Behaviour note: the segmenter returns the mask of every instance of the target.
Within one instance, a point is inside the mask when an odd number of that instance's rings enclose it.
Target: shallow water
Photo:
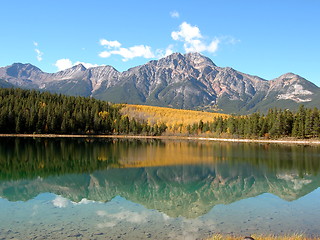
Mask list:
[[[91,239],[201,239],[216,233],[231,234],[235,235],[304,233],[309,236],[320,236],[320,175],[320,148],[311,146],[235,143],[199,142],[195,141],[125,140],[55,139],[23,139],[7,138],[0,141],[0,239],[64,239],[68,238]]]

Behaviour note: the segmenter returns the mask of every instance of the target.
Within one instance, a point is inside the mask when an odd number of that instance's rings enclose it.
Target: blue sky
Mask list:
[[[110,1],[94,0],[88,1],[54,0],[4,0],[1,4],[0,66],[10,65],[15,62],[30,63],[47,72],[54,72],[81,62],[87,66],[104,65],[112,65],[121,72],[131,67],[143,64],[150,60],[162,57],[173,52],[181,52],[198,51],[209,57],[219,66],[224,67],[228,66],[246,73],[259,76],[269,80],[289,71],[300,75],[320,86],[320,0],[289,0],[275,1],[240,0],[154,1]]]

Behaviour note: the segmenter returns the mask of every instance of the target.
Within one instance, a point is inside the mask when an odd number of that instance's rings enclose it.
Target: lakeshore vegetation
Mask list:
[[[182,110],[138,105],[114,104],[92,98],[67,96],[59,94],[54,94],[32,90],[12,89],[2,88],[0,92],[0,133],[23,133],[58,134],[114,134],[149,135],[153,136],[164,135],[204,136],[213,137],[242,138],[282,138],[287,137],[302,138],[320,138],[320,112],[317,108],[309,109],[301,105],[298,111],[294,112],[289,110],[271,109],[265,114],[258,113],[242,116],[234,116],[225,114],[186,110]]]

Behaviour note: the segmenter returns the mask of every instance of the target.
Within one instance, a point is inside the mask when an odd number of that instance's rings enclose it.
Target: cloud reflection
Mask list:
[[[101,217],[106,216],[108,215],[106,211],[100,210],[99,209],[96,213],[97,215]]]
[[[56,207],[63,208],[67,207],[67,206],[69,202],[69,200],[60,196],[55,196],[57,197],[53,200],[52,201],[53,205]]]
[[[118,224],[115,222],[107,222],[103,223],[100,223],[96,226],[99,228],[111,228],[116,226]]]
[[[101,223],[97,224],[98,228],[104,228],[113,227],[121,222],[126,222],[136,224],[140,224],[147,223],[147,221],[151,218],[152,214],[147,212],[147,211],[140,212],[140,213],[127,210],[124,209],[119,212],[115,213],[108,213],[107,211],[101,210],[96,211],[97,216],[101,217],[108,218],[108,222]],[[166,218],[165,214],[164,216],[163,214],[163,218]]]
[[[83,198],[83,200],[82,198],[80,202],[72,202],[73,205],[80,205],[92,203],[95,203],[96,201],[85,199],[87,198]]]

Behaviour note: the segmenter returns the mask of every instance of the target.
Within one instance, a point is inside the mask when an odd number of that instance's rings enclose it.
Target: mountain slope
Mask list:
[[[118,103],[141,104],[185,109],[218,110],[227,113],[247,113],[257,111],[265,112],[268,108],[277,107],[283,107],[295,110],[301,104],[312,107],[320,104],[320,88],[303,78],[292,73],[287,73],[273,80],[268,81],[259,77],[239,72],[231,68],[222,68],[217,66],[208,58],[198,53],[190,53],[183,55],[179,53],[174,53],[164,58],[151,61],[143,65],[135,67],[123,72],[119,72],[111,66],[101,66],[87,69],[81,64],[66,70],[55,73],[45,73],[36,67],[29,64],[16,63],[10,66],[0,68],[0,77],[3,81],[0,86],[4,86],[3,82],[18,87],[40,89],[70,95],[90,96],[100,99]]]

